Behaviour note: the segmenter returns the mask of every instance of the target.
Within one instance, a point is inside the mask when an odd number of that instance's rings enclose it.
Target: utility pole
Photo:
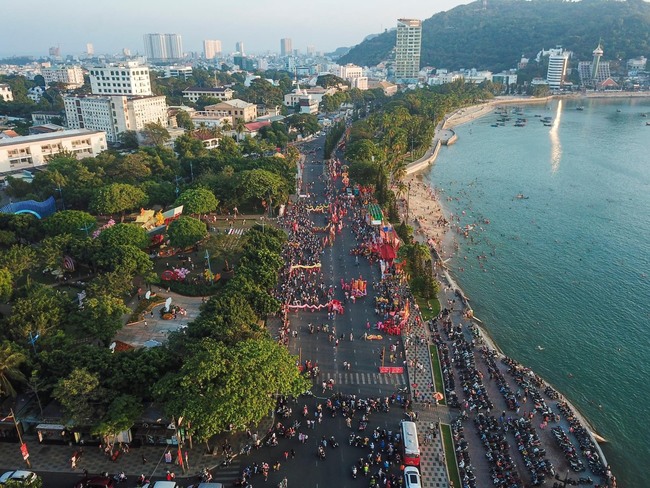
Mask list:
[[[23,440],[13,409],[10,409],[10,416],[14,423],[19,440],[21,453],[26,463],[27,467],[31,469],[31,463],[29,460],[29,454],[27,449],[27,445],[23,441]],[[5,420],[7,419],[2,419]]]

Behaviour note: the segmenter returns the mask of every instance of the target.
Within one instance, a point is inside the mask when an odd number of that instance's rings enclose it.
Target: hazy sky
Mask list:
[[[398,18],[428,18],[434,14],[471,1],[467,0],[220,0],[122,0],[102,1],[58,0],[45,6],[32,2],[12,2],[3,9],[3,41],[0,45],[0,56],[27,54],[32,55],[47,55],[49,46],[60,45],[62,54],[79,54],[85,51],[86,42],[93,43],[96,54],[121,52],[124,47],[131,49],[132,53],[143,52],[143,33],[176,33],[182,35],[184,51],[202,51],[202,39],[221,39],[224,52],[233,52],[235,41],[243,41],[247,52],[279,51],[279,39],[285,37],[293,38],[293,48],[304,52],[307,45],[314,45],[318,51],[331,51],[337,47],[357,45],[366,35],[394,27]]]

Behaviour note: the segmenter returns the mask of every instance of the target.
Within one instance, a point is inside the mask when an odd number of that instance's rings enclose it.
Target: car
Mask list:
[[[405,488],[422,488],[420,474],[418,469],[412,466],[407,466],[404,470]]]
[[[147,483],[141,488],[182,488],[174,481],[157,481],[153,483]]]
[[[96,476],[98,477],[85,478],[75,484],[75,488],[115,488],[115,482],[112,478],[100,476]]]
[[[202,482],[196,485],[190,485],[186,488],[225,488],[225,486],[221,483],[206,482]]]
[[[17,481],[22,482],[22,484],[26,486],[30,485],[35,482],[38,477],[34,472],[23,470],[7,471],[0,478],[0,485],[3,485],[7,483],[7,481]]]

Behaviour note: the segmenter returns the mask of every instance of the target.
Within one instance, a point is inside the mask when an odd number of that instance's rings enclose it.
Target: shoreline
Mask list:
[[[442,205],[439,192],[424,181],[424,176],[421,170],[430,167],[435,161],[434,157],[424,166],[420,160],[410,164],[415,166],[415,171],[408,173],[404,181],[409,187],[408,194],[398,202],[402,217],[408,215],[409,224],[413,225],[415,239],[428,244],[433,250],[438,260],[436,264],[437,280],[442,288],[450,287],[460,296],[464,312],[471,312],[470,324],[477,329],[481,338],[487,346],[495,350],[500,356],[507,356],[498,346],[483,323],[476,317],[463,290],[452,277],[450,269],[444,264],[455,252],[457,245],[452,244],[454,237],[453,213],[445,212]],[[462,108],[443,118],[436,131],[450,129],[467,123],[489,114],[497,107],[506,104],[510,105],[540,103],[545,103],[556,98],[570,98],[550,96],[540,99],[529,99],[515,98],[504,100],[494,100],[474,106]],[[540,377],[543,382],[558,392],[562,400],[566,402],[580,421],[589,431],[603,463],[607,466],[607,462],[598,440],[606,441],[587,418],[564,394],[545,379]],[[609,94],[593,94],[598,96],[582,98],[623,98],[622,94],[613,97]],[[650,97],[650,92],[637,96],[639,97]],[[434,145],[439,144],[438,140],[434,137]],[[570,96],[574,99],[579,97]]]

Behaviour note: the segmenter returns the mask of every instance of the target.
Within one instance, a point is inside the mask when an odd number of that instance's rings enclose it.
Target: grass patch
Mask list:
[[[162,303],[166,300],[167,296],[156,295],[150,297],[150,299],[143,298],[139,300],[137,305],[131,314],[127,322],[128,323],[133,323],[142,320],[142,315],[146,312],[150,311],[155,305]]]
[[[461,487],[460,477],[458,469],[453,440],[451,426],[447,424],[440,424],[443,445],[448,476],[454,487]]]
[[[420,296],[415,296],[416,302],[418,305],[423,321],[428,321],[438,316],[440,312],[441,308],[440,302],[437,297],[426,299]]]
[[[436,345],[429,345],[432,364],[434,380],[435,390],[444,394],[445,391],[440,362]],[[441,405],[446,405],[446,401],[444,399],[438,402]]]

